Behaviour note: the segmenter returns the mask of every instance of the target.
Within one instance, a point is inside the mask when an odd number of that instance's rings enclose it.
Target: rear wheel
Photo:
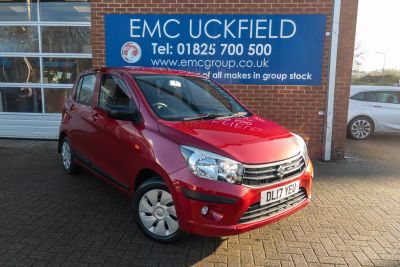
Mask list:
[[[367,117],[363,116],[359,116],[361,117],[357,117],[352,120],[351,121],[348,126],[348,133],[350,137],[354,139],[361,140],[366,139],[373,131],[374,125],[371,119]]]
[[[61,149],[61,154],[63,166],[65,170],[68,174],[73,174],[78,172],[79,170],[79,166],[74,162],[74,158],[72,152],[72,150],[70,144],[69,139],[65,136],[62,142]]]
[[[133,210],[135,219],[141,231],[146,235],[158,242],[173,242],[182,237],[183,233],[179,228],[179,226],[176,211],[172,196],[164,182],[158,178],[152,178],[141,185],[135,193],[133,200]]]

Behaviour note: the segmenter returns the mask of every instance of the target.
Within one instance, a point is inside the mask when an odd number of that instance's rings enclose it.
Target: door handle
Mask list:
[[[382,106],[375,105],[372,107],[381,108],[382,108]]]
[[[95,122],[96,121],[100,119],[100,117],[98,113],[93,114],[93,118]]]

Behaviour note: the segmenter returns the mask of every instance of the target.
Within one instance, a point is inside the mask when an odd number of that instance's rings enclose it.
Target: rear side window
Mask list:
[[[106,104],[113,105],[121,105],[125,106],[132,107],[133,103],[129,95],[129,91],[124,81],[113,75],[107,74],[102,77],[99,97],[99,101],[98,106],[103,109],[106,109]]]
[[[91,106],[92,104],[93,97],[96,80],[96,78],[95,74],[90,74],[92,75],[86,75],[82,77],[78,85],[78,88],[75,96],[75,100],[80,103],[86,105]]]
[[[364,100],[366,93],[362,92],[360,93],[358,93],[354,95],[351,97],[349,98],[353,100],[364,101]]]
[[[399,92],[391,91],[385,91],[383,92],[376,92],[377,98],[377,102],[384,103],[395,104],[399,104],[400,98],[400,94]]]

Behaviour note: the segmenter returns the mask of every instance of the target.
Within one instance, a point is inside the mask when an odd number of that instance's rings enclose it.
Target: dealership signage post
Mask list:
[[[326,15],[190,15],[128,14],[106,14],[105,18],[106,66],[146,66],[187,70],[197,72],[210,77],[221,83],[228,84],[268,84],[291,85],[321,85]]]

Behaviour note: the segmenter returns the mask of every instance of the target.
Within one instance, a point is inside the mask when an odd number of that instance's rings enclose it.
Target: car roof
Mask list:
[[[352,96],[356,94],[361,92],[380,91],[400,91],[400,87],[390,86],[377,86],[359,85],[352,85],[350,89],[350,96]]]
[[[105,67],[93,69],[93,70],[98,71],[110,71],[110,70],[118,72],[124,72],[130,74],[151,74],[170,75],[181,75],[190,76],[203,77],[200,73],[188,72],[190,71],[177,70],[165,68],[144,67],[138,66],[127,66],[123,67]]]

